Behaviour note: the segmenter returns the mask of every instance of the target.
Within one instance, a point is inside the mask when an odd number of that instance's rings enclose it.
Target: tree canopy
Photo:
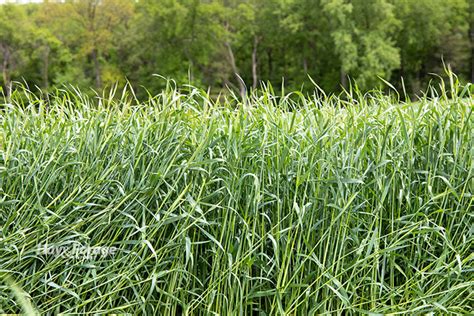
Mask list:
[[[118,83],[122,85],[128,80],[133,87],[145,87],[150,90],[162,88],[165,83],[152,75],[157,74],[174,79],[181,84],[190,84],[217,92],[228,87],[240,92],[268,81],[275,87],[313,89],[313,81],[326,91],[335,92],[347,87],[352,78],[363,91],[380,86],[383,79],[400,86],[402,77],[408,91],[415,94],[420,92],[433,77],[430,73],[443,73],[443,67],[448,66],[464,81],[474,81],[474,40],[473,3],[468,0],[265,0],[258,1],[243,0],[86,0],[24,5],[0,5],[0,33],[1,83],[4,93],[8,94],[12,81],[22,81],[32,86],[51,89],[66,83],[98,90]]]

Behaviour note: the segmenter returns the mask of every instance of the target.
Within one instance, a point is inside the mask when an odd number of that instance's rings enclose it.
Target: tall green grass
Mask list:
[[[190,89],[184,94],[172,87],[143,103],[135,99],[131,90],[90,99],[77,91],[59,91],[45,99],[20,90],[0,111],[0,312],[11,313],[34,310],[43,313],[114,313],[256,315],[287,315],[385,313],[471,313],[474,302],[473,152],[474,148],[473,98],[466,89],[405,102],[378,92],[362,95],[354,90],[340,97],[320,95],[304,96],[298,93],[276,96],[268,89],[252,93],[242,104],[236,97],[213,102],[204,91]],[[71,247],[73,241],[90,246],[113,246],[119,249],[114,256],[91,259],[47,256],[36,251],[41,244]]]

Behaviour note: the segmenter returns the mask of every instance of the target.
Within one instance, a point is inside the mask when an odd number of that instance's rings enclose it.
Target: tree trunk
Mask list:
[[[416,75],[414,80],[412,80],[412,92],[414,96],[419,96],[422,89],[422,69],[424,68],[423,65],[416,71]]]
[[[198,9],[200,5],[200,0],[194,0],[192,7],[190,23],[191,33],[191,43],[188,48],[188,45],[185,45],[185,54],[189,62],[188,77],[190,84],[193,84],[194,80],[194,54],[189,52],[189,49],[193,50],[196,37],[196,22],[198,13]]]
[[[48,89],[49,85],[49,60],[50,48],[47,46],[45,46],[43,52],[43,60],[42,75],[42,79],[43,83],[42,85],[44,89]]]
[[[98,56],[98,52],[97,48],[94,48],[92,52],[92,58],[94,66],[95,82],[95,84],[96,88],[100,88],[102,83],[101,82],[101,76],[100,65]]]
[[[259,40],[258,36],[254,36],[254,42],[252,54],[252,68],[253,86],[252,84],[253,89],[256,89],[258,84],[258,78],[257,67],[258,65],[257,52],[259,41]]]
[[[101,78],[101,72],[100,68],[98,44],[96,41],[96,24],[95,24],[97,9],[98,4],[99,6],[99,1],[95,0],[89,0],[88,5],[87,17],[88,19],[88,28],[94,39],[92,44],[93,48],[90,54],[93,64],[94,70],[94,74],[95,86],[98,90],[102,85]]]
[[[238,69],[236,65],[235,59],[230,43],[226,40],[225,45],[227,48],[229,60],[230,64],[231,64],[232,70],[235,76],[240,88],[240,93],[243,99],[244,96],[245,98],[246,92],[246,88],[244,83],[238,72]]]
[[[340,73],[340,78],[341,86],[345,89],[347,89],[348,84],[347,83],[347,74],[343,69],[341,66]]]
[[[10,75],[10,70],[9,72],[11,54],[9,48],[4,46],[3,47],[3,59],[2,72],[3,80],[5,87],[5,95],[8,101],[11,95],[12,85]]]

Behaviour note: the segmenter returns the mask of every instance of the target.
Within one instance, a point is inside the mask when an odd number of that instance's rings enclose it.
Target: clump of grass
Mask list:
[[[114,94],[90,99],[76,91],[59,91],[46,102],[28,92],[16,92],[0,113],[0,275],[10,275],[40,313],[82,313],[243,314],[402,313],[470,313],[473,305],[473,126],[473,99],[467,89],[407,102],[375,92],[363,96],[355,90],[341,97],[290,95],[275,96],[269,89],[253,93],[242,105],[237,98],[212,101],[205,92],[193,89],[183,94],[171,88],[145,102],[138,101],[128,89],[119,98]],[[84,245],[118,248],[114,256],[87,258],[48,256],[38,252],[38,244],[71,247],[74,242]],[[19,313],[23,308],[8,285],[0,280],[0,313]]]

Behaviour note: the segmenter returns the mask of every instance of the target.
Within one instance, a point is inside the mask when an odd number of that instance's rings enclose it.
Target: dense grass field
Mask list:
[[[471,313],[474,302],[474,215],[473,208],[474,100],[467,90],[455,91],[460,97],[432,96],[409,102],[399,101],[396,94],[387,97],[377,92],[330,97],[319,94],[304,96],[298,93],[276,96],[261,90],[240,103],[236,97],[213,101],[202,91],[190,89],[184,94],[170,88],[145,102],[138,102],[129,90],[120,95],[89,98],[77,91],[59,91],[46,102],[28,92],[17,92],[0,110],[0,312],[5,313],[152,313],[197,315],[288,315],[386,313]],[[61,256],[41,251],[45,246],[71,250],[76,245],[116,250],[106,256]]]

